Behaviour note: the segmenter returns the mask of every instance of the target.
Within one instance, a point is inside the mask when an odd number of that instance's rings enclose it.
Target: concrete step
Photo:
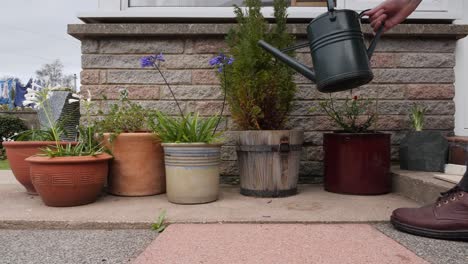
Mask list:
[[[392,167],[393,181],[393,191],[398,194],[422,204],[427,204],[432,203],[439,197],[441,192],[445,192],[454,186],[456,184],[435,178],[435,176],[444,173],[436,172],[425,172],[401,170],[399,167]]]
[[[1,175],[5,177],[0,184],[0,228],[74,228],[78,229],[121,228],[148,228],[164,209],[167,213],[167,221],[171,223],[355,223],[386,222],[394,209],[401,207],[414,207],[419,206],[416,202],[393,193],[384,195],[368,196],[343,195],[326,192],[321,185],[299,185],[299,194],[285,198],[254,198],[241,195],[238,186],[221,186],[220,199],[214,203],[195,205],[177,205],[168,202],[165,194],[146,197],[121,197],[103,194],[97,202],[88,205],[68,208],[54,208],[45,206],[39,196],[31,196],[27,194],[22,186],[16,183],[12,175]]]

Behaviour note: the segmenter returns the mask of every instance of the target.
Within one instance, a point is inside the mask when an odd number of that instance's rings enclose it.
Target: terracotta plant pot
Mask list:
[[[167,197],[170,202],[180,204],[196,204],[212,202],[218,199],[219,191],[219,183],[220,171],[219,167],[221,158],[220,157],[221,144],[187,143],[163,143],[165,155],[165,160],[167,183]]]
[[[28,194],[37,195],[37,193],[32,183],[30,175],[30,164],[24,160],[29,157],[40,153],[42,151],[39,149],[49,146],[54,146],[56,143],[53,141],[12,141],[10,142],[3,142],[2,144],[5,148],[9,163],[12,171],[16,179],[25,187]],[[69,143],[76,144],[76,142],[61,142],[62,145],[71,144]]]
[[[52,158],[39,156],[31,156],[25,160],[31,164],[31,177],[33,184],[43,201],[47,206],[58,207],[66,207],[83,205],[91,203],[97,200],[104,186],[105,179],[108,173],[108,161],[113,157],[105,153],[95,156],[69,157],[56,157]]]
[[[390,161],[391,156],[390,141],[391,135],[382,133],[328,133],[324,135],[324,159],[325,173],[324,178],[325,186],[325,190],[336,193],[363,195],[371,195],[384,194],[391,191],[391,184]]]
[[[160,194],[165,192],[166,188],[163,150],[160,142],[156,141],[154,135],[150,133],[121,133],[110,144],[109,140],[110,134],[105,133],[104,136],[104,143],[112,152],[114,158],[110,165],[110,170],[107,189],[109,193],[121,196],[146,196]]]

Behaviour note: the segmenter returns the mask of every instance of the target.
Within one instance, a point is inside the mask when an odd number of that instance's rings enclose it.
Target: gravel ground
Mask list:
[[[420,237],[400,232],[394,229],[391,224],[378,224],[374,226],[386,235],[395,240],[419,256],[431,263],[438,264],[468,264],[468,242],[461,242],[440,240]]]
[[[157,233],[149,230],[112,230],[108,231],[102,230],[0,230],[0,264],[15,264],[19,263],[24,264],[56,264],[54,263],[67,264],[128,263],[139,255],[146,247],[150,242],[156,238]]]

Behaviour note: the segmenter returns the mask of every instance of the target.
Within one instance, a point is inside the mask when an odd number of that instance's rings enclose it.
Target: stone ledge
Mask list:
[[[169,36],[173,37],[182,36],[220,36],[225,35],[234,24],[193,24],[153,23],[151,24],[72,24],[68,25],[68,33],[78,39],[105,37],[118,37],[133,36],[147,37],[156,36]],[[402,24],[387,32],[385,36],[406,37],[410,36],[427,37],[464,38],[468,33],[468,25],[440,24]],[[290,32],[299,36],[306,36],[306,24],[288,24]],[[363,28],[364,34],[371,34],[371,30],[370,26],[366,24]]]
[[[435,202],[440,193],[448,190],[454,186],[454,184],[434,178],[434,174],[440,174],[440,172],[426,172],[401,170],[398,166],[392,168],[393,180],[393,192],[395,193],[411,199],[419,203],[428,204]]]

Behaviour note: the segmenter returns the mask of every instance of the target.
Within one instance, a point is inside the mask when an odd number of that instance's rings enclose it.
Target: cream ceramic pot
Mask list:
[[[219,191],[219,178],[220,174],[219,169],[221,144],[187,143],[162,143],[164,149],[165,157],[166,179],[166,188],[168,200],[173,203],[182,204],[195,204],[212,202],[218,199]]]

